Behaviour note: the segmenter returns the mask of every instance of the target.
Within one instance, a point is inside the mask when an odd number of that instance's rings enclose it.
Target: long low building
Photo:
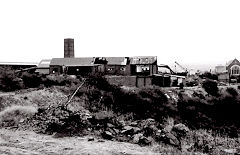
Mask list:
[[[157,74],[157,57],[155,56],[138,56],[136,57],[92,57],[70,58],[54,58],[50,60],[43,60],[39,63],[38,67],[37,72],[45,74],[58,74],[83,75],[88,74],[93,74],[97,72],[100,72],[105,74],[106,75],[134,75],[149,76],[155,74]]]
[[[35,67],[37,67],[38,63],[32,62],[0,62],[0,67],[11,67],[12,69],[16,69],[16,70],[28,68]]]
[[[100,64],[95,64],[94,61],[95,59],[91,57],[86,57],[84,58],[53,58],[50,63],[50,74],[60,74],[79,75],[83,75],[94,74],[98,72],[102,72],[104,70],[102,65]]]

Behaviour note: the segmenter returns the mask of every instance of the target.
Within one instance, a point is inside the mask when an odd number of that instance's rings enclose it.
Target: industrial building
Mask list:
[[[144,56],[122,57],[82,57],[74,58],[74,39],[68,38],[64,40],[64,58],[54,58],[46,60],[43,60],[40,62],[36,71],[40,74],[58,74],[79,75],[84,76],[93,75],[97,73],[102,73],[107,79],[111,83],[118,85],[122,85],[142,87],[152,85],[156,85],[164,87],[171,86],[172,82],[172,75],[167,73],[159,73],[158,70],[157,60],[157,56]],[[175,77],[179,80],[185,78]],[[168,66],[168,69],[172,70]]]
[[[36,63],[32,63],[28,62],[30,63],[26,62],[0,62],[0,67],[9,67],[15,70],[19,70],[33,67],[37,67],[38,64]]]
[[[44,59],[42,60],[41,60],[37,67],[36,71],[34,72],[41,74],[50,74],[50,65],[51,59]]]

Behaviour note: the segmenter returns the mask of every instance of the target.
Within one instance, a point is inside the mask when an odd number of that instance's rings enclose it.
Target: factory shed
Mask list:
[[[51,60],[50,67],[50,73],[53,74],[60,74],[79,75],[88,75],[93,74],[97,72],[102,72],[103,70],[103,65],[99,64],[94,64],[95,58],[91,57],[84,57],[80,58],[54,58]]]
[[[41,74],[49,74],[50,72],[50,67],[51,59],[45,59],[41,60],[37,67],[36,71],[34,72]]]
[[[37,63],[27,62],[0,62],[0,67],[9,67],[15,70],[19,70],[28,68],[37,67]]]
[[[129,58],[125,57],[106,57],[107,64],[105,66],[105,74],[108,75],[130,75],[130,71]]]
[[[155,56],[139,56],[135,57],[130,57],[130,65],[131,75],[141,75],[146,76],[150,75],[157,74],[157,57]]]

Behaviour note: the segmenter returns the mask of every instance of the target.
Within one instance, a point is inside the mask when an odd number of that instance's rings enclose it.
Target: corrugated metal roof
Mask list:
[[[85,57],[83,58],[53,58],[51,61],[50,65],[68,66],[95,66],[94,62],[94,58],[92,57]]]
[[[106,60],[109,62],[106,64],[111,65],[126,65],[127,63],[127,58],[125,57],[106,57]]]
[[[51,60],[52,59],[45,59],[41,60],[37,67],[40,68],[48,68],[50,66]]]
[[[28,65],[37,66],[38,63],[32,62],[0,62],[0,65]]]
[[[135,57],[130,57],[130,64],[152,64],[156,62],[157,60],[157,56],[137,56]]]

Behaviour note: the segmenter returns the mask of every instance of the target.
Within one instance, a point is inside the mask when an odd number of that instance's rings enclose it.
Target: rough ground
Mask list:
[[[51,135],[47,135],[37,134],[35,132],[27,131],[16,131],[8,129],[0,129],[0,154],[33,154],[37,155],[44,154],[88,154],[92,155],[105,154],[103,155],[112,154],[156,154],[158,153],[153,152],[153,148],[149,147],[142,147],[138,145],[128,143],[120,142],[109,141],[105,140],[100,142],[98,138],[93,141],[88,141],[88,137],[73,137],[55,138]]]
[[[90,136],[82,137],[62,137],[60,138],[53,134],[53,135],[38,134],[30,130],[32,128],[22,128],[22,130],[17,130],[14,128],[0,128],[0,154],[39,154],[89,154],[91,155],[104,154],[142,154],[203,154],[193,148],[194,144],[193,137],[189,139],[186,138],[181,145],[182,151],[175,147],[161,143],[154,143],[149,146],[142,146],[135,144],[113,141],[99,139],[95,137],[93,141],[88,141]],[[61,102],[67,98],[65,94],[53,88],[49,89],[32,89],[24,90],[20,92],[0,93],[0,111],[9,106],[14,105],[18,105],[22,106],[27,105],[31,105],[35,107],[43,107]],[[200,141],[202,140],[200,147],[204,146],[212,141],[217,142],[211,150],[212,149],[213,154],[233,154],[240,151],[240,148],[238,149],[240,139],[232,139],[221,137],[212,137],[207,131],[205,135],[203,131],[193,131],[200,134]],[[175,103],[178,99],[178,92],[183,91],[178,88],[165,88],[164,90],[165,94],[171,103]],[[185,88],[183,92],[191,98],[195,92],[203,94],[206,93],[201,89],[197,87],[192,88]]]

